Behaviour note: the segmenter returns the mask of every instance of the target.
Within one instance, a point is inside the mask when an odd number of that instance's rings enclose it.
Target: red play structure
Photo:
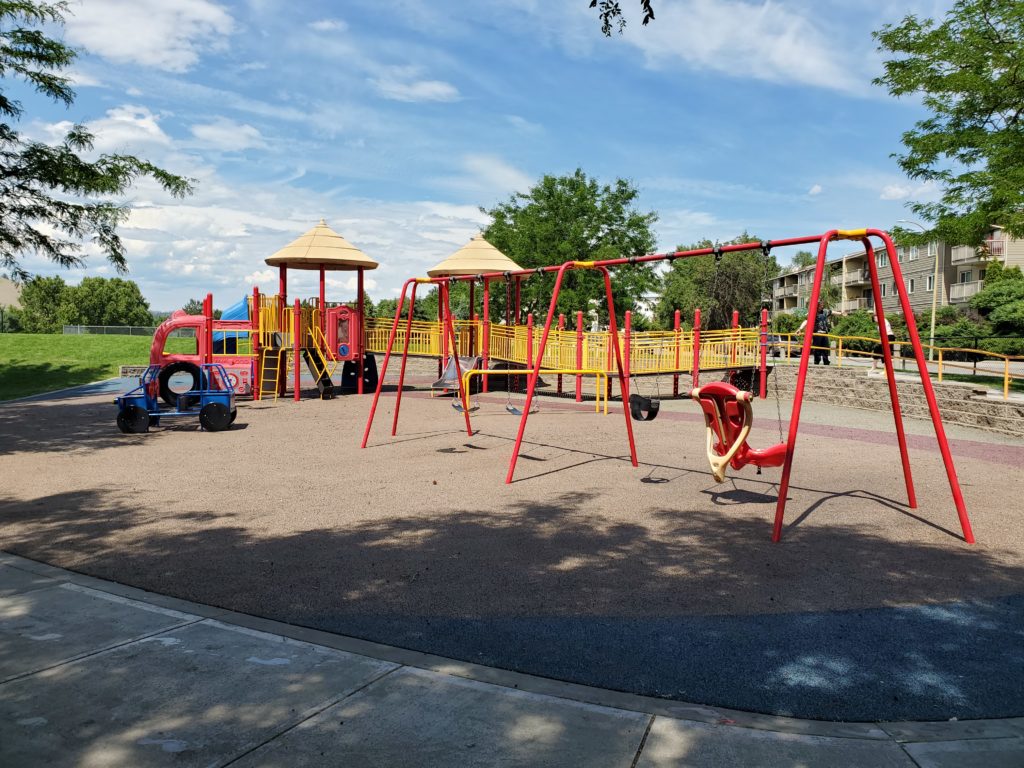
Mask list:
[[[870,238],[879,238],[885,246],[925,395],[965,541],[974,544],[974,537],[951,456],[893,241],[886,232],[876,229],[832,230],[820,235],[595,261],[577,261],[510,274],[516,277],[540,271],[557,273],[543,333],[529,375],[525,402],[505,483],[512,481],[543,360],[565,273],[575,269],[593,269],[603,273],[609,318],[609,332],[613,341],[631,462],[638,465],[629,409],[629,374],[623,369],[609,268],[710,255],[720,258],[724,253],[761,249],[767,254],[772,248],[819,243],[814,280],[807,311],[810,318],[816,316],[829,243],[839,240],[860,240],[867,254],[874,253]],[[753,414],[749,394],[721,382],[694,389],[691,394],[704,411],[708,435],[708,454],[716,480],[722,481],[726,464],[737,469],[749,463],[760,467],[783,466],[771,540],[780,541],[812,343],[813,325],[806,325],[787,439],[782,443],[758,450],[747,445]],[[397,307],[386,354],[361,445],[366,446],[407,295],[411,286],[407,325],[411,324],[417,284],[438,284],[446,338],[456,350],[456,339],[449,301],[449,285],[460,280],[508,278],[510,273],[496,273],[487,275],[414,278],[405,282]],[[917,508],[890,347],[882,343],[882,352],[908,499],[909,508]],[[867,259],[880,338],[886,338],[880,283],[875,259]],[[396,434],[406,357],[404,351],[391,434]],[[458,360],[455,355],[460,400],[466,407],[469,402]],[[462,408],[468,435],[472,436],[469,407]]]

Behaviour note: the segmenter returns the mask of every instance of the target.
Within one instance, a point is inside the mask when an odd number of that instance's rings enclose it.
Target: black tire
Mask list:
[[[146,410],[135,405],[128,405],[118,413],[117,420],[117,425],[121,432],[129,434],[139,434],[148,432],[150,421],[150,416]]]
[[[229,424],[233,424],[235,422],[237,415],[237,408],[232,410],[231,411]]]
[[[200,424],[205,430],[213,432],[222,431],[228,428],[232,421],[232,414],[225,405],[216,402],[212,402],[203,407],[200,412],[199,417]]]
[[[190,362],[178,361],[161,368],[158,378],[159,389],[161,398],[169,405],[177,407],[178,401],[178,396],[190,390],[197,390],[201,388],[202,378],[199,366]],[[192,375],[192,383],[189,390],[177,390],[173,389],[170,384],[171,377],[182,372]]]

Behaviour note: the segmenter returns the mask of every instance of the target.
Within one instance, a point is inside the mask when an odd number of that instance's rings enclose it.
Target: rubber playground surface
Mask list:
[[[779,469],[745,469],[716,485],[704,459],[704,422],[692,401],[666,401],[656,421],[634,424],[640,468],[630,466],[621,410],[595,416],[592,405],[544,398],[529,422],[514,484],[503,484],[518,422],[504,411],[505,393],[481,397],[470,439],[448,400],[410,391],[403,399],[398,437],[390,437],[394,392],[383,396],[368,449],[358,449],[371,397],[242,403],[233,430],[201,434],[191,421],[137,436],[118,433],[110,394],[85,392],[0,405],[0,549],[145,589],[271,618],[478,663],[619,690],[752,711],[828,720],[937,720],[1024,716],[1024,525],[1024,440],[950,427],[951,445],[978,544],[964,544],[930,423],[906,422],[919,509],[908,510],[891,415],[805,403],[783,541],[769,542]],[[751,446],[760,447],[779,441],[775,401],[756,402]]]

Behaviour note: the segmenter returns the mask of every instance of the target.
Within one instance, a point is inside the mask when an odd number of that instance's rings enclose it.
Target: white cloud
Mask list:
[[[328,32],[332,31],[343,32],[348,29],[347,23],[339,19],[326,18],[309,23],[309,27],[315,31],[322,32]]]
[[[506,115],[505,118],[508,123],[521,132],[533,134],[542,132],[543,128],[540,124],[534,123],[518,115]]]
[[[420,69],[416,67],[391,67],[386,69],[384,74],[377,78],[371,78],[369,82],[374,86],[383,97],[392,100],[408,102],[450,102],[459,100],[460,96],[458,89],[453,85],[444,81],[419,79]]]
[[[440,178],[435,181],[441,186],[466,193],[483,200],[495,200],[516,191],[526,191],[533,183],[533,179],[521,170],[509,164],[499,156],[488,154],[468,154],[461,157],[460,164],[463,171],[462,175]]]
[[[82,0],[71,7],[65,28],[69,42],[85,47],[88,51],[118,63],[131,63],[176,72],[184,72],[196,64],[202,52],[223,47],[225,37],[235,29],[233,19],[224,8],[210,0]]]
[[[94,146],[95,152],[135,152],[146,148],[161,147],[170,147],[172,140],[159,126],[159,117],[143,106],[125,105],[108,110],[104,118],[88,122],[85,127],[95,136]],[[39,131],[45,141],[52,143],[59,142],[73,125],[69,120],[55,123],[33,126],[33,132]]]
[[[823,191],[823,187],[819,184],[814,184],[808,191],[808,195],[813,196],[820,195]]]
[[[209,148],[233,151],[239,151],[250,148],[264,148],[266,144],[258,129],[248,124],[241,124],[227,118],[219,117],[211,123],[194,125],[191,129],[193,135]]]

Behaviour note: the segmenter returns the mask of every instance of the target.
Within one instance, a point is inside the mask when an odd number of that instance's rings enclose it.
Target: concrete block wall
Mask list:
[[[1018,436],[1024,434],[1024,400],[1005,401],[984,395],[976,395],[972,385],[956,382],[933,382],[937,399],[944,423],[962,425],[989,431]],[[888,387],[882,369],[873,371],[860,367],[839,368],[834,364],[830,366],[809,366],[804,398],[811,401],[879,411],[887,411],[891,408]],[[930,419],[927,403],[920,380],[916,375],[897,372],[897,388],[902,413],[905,417]],[[798,366],[778,366],[769,378],[769,387],[777,386],[783,403],[788,404],[793,396]]]

